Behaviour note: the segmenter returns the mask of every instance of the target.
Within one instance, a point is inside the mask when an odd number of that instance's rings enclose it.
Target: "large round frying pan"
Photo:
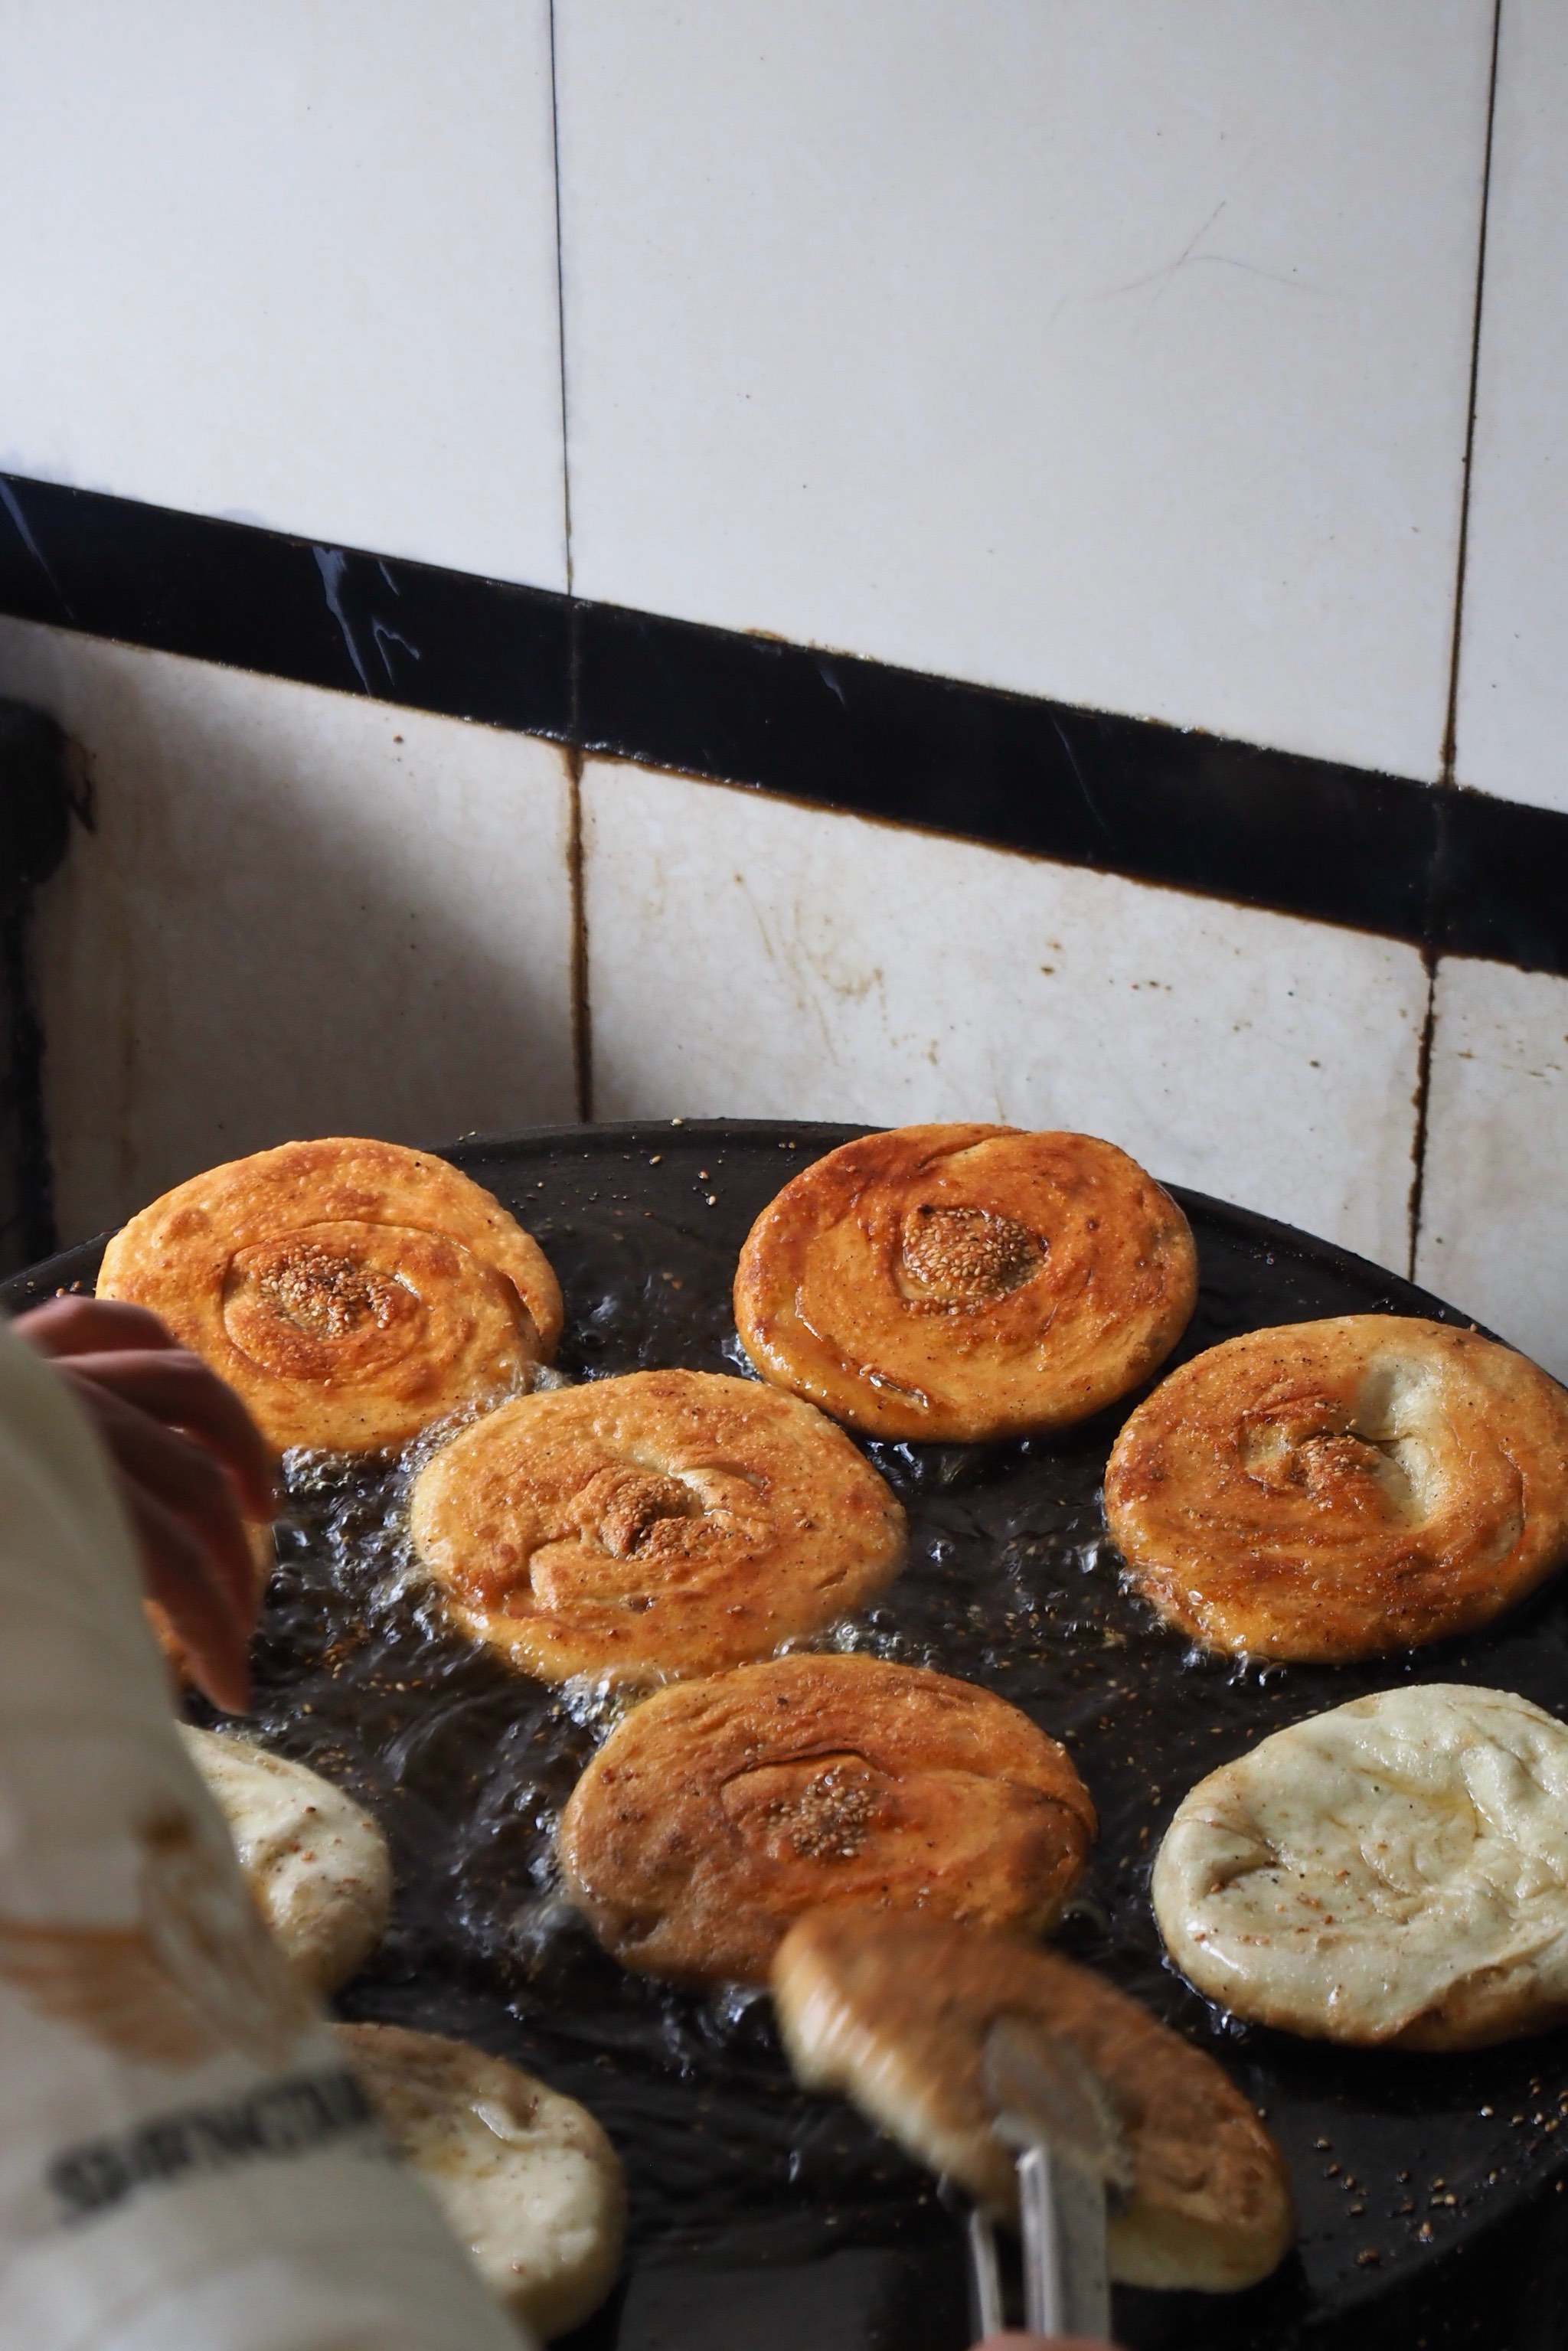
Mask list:
[[[793,2090],[762,1998],[679,1994],[620,1973],[560,1903],[549,1865],[552,1822],[603,1726],[594,1708],[521,1679],[447,1630],[402,1553],[396,1473],[303,1468],[257,1646],[256,1733],[348,1784],[374,1806],[392,1835],[400,1890],[392,1934],[343,2002],[347,2013],[469,2034],[588,2101],[612,2131],[628,2167],[633,2217],[626,2283],[580,2343],[611,2351],[948,2351],[965,2340],[961,2237],[930,2183],[842,2105]],[[1301,2227],[1297,2250],[1273,2281],[1239,2298],[1118,2294],[1118,2335],[1141,2351],[1277,2351],[1298,2346],[1546,2351],[1568,2328],[1568,2049],[1557,2035],[1454,2060],[1339,2051],[1238,2025],[1201,2001],[1165,1967],[1146,1895],[1150,1860],[1175,1805],[1194,1781],[1273,1729],[1398,1680],[1465,1680],[1507,1687],[1568,1716],[1568,1578],[1484,1635],[1361,1667],[1250,1670],[1195,1656],[1124,1589],[1098,1495],[1122,1406],[1062,1439],[988,1447],[868,1447],[911,1512],[911,1562],[901,1582],[846,1637],[885,1655],[936,1665],[993,1687],[1067,1742],[1093,1794],[1103,1825],[1092,1873],[1063,1940],[1225,2064],[1266,2114],[1290,2160]],[[568,1300],[562,1367],[582,1378],[660,1364],[744,1370],[728,1305],[736,1251],[753,1217],[795,1170],[860,1129],[717,1122],[557,1130],[458,1144],[446,1155],[497,1195],[545,1244]],[[1202,1196],[1179,1193],[1199,1242],[1202,1301],[1176,1360],[1250,1327],[1355,1310],[1464,1318],[1406,1282],[1327,1244]],[[102,1244],[87,1244],[3,1285],[12,1308],[94,1277]]]

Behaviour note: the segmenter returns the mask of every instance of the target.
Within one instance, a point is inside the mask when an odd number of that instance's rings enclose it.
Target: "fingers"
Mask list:
[[[121,1486],[155,1503],[182,1526],[204,1559],[204,1581],[224,1598],[243,1636],[247,1636],[256,1610],[256,1571],[235,1484],[216,1457],[203,1445],[170,1427],[69,1364],[62,1364],[59,1370],[99,1431],[120,1473]]]
[[[1009,2331],[986,2338],[976,2351],[1115,2351],[1115,2346],[1085,2338],[1075,2337],[1046,2336],[1034,2334]]]
[[[119,1301],[60,1296],[16,1318],[16,1332],[64,1376],[110,1451],[141,1554],[145,1589],[163,1610],[193,1677],[215,1704],[241,1711],[250,1703],[246,1646],[257,1607],[256,1572],[244,1519],[269,1520],[277,1510],[276,1459],[240,1399],[147,1310]]]
[[[170,1430],[179,1430],[208,1449],[235,1480],[245,1513],[256,1520],[270,1520],[277,1511],[277,1460],[238,1395],[187,1350],[128,1348],[115,1352],[71,1352],[55,1358],[60,1368],[123,1401]]]
[[[158,1317],[148,1309],[124,1301],[80,1296],[57,1296],[16,1316],[12,1327],[37,1353],[49,1357],[127,1349],[174,1349],[179,1343]]]
[[[232,1712],[248,1712],[251,1699],[247,1651],[248,1620],[241,1620],[227,1593],[214,1581],[207,1552],[181,1518],[143,1489],[133,1485],[124,1489],[124,1497],[142,1556],[147,1593],[163,1610],[190,1676],[214,1705]]]
[[[19,1316],[13,1328],[36,1352],[124,1397],[172,1427],[180,1428],[213,1450],[235,1479],[245,1510],[256,1520],[271,1519],[277,1510],[276,1459],[239,1397],[191,1352],[179,1345],[156,1316],[141,1307],[117,1301],[61,1296]]]

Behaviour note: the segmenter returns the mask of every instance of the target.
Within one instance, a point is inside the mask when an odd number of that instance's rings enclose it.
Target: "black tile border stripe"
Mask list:
[[[1568,974],[1568,817],[1479,795],[901,670],[890,665],[584,601],[91,492],[0,475],[0,612],[561,741],[577,751],[622,758],[1056,860],[1534,970]]]
[[[564,739],[569,726],[571,614],[564,597],[319,544],[243,524],[198,517],[111,496],[0,475],[0,610],[11,615],[446,715]]]

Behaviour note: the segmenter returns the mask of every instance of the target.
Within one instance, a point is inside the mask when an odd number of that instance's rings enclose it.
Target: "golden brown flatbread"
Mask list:
[[[1208,1351],[1176,1371],[1130,1417],[1113,1449],[1104,1487],[1108,1524],[1140,1587],[1167,1620],[1214,1650],[1301,1661],[1340,1662],[1429,1643],[1483,1625],[1529,1593],[1568,1557],[1568,1394],[1524,1357],[1472,1332],[1416,1318],[1357,1314],[1249,1332]]]
[[[735,1289],[736,1323],[760,1374],[867,1434],[906,1439],[972,1441],[1045,1431],[1082,1420],[1134,1387],[1162,1362],[1188,1322],[1197,1295],[1197,1250],[1181,1209],[1125,1153],[1091,1137],[980,1124],[909,1126],[852,1141],[800,1172],[757,1219],[741,1252]]]
[[[904,1512],[890,1489],[848,1438],[810,1405],[746,1379],[668,1368],[519,1398],[481,1419],[437,1454],[417,1479],[411,1503],[412,1539],[459,1622],[524,1670],[552,1682],[580,1674],[653,1679],[715,1670],[768,1652],[862,1605],[896,1574],[906,1545]]]
[[[288,1143],[194,1176],[141,1211],[108,1245],[97,1292],[146,1305],[239,1393],[272,1444],[371,1451],[402,1444],[430,1422],[470,1403],[514,1392],[536,1360],[549,1358],[561,1325],[560,1290],[540,1249],[486,1191],[435,1155],[361,1138]]]
[[[607,1948],[628,1968],[686,1980],[763,1981],[781,1936],[804,1911],[824,1905],[928,1912],[987,1925],[1049,1926],[1081,1874],[1096,1828],[1092,1804],[1065,1750],[1017,1709],[974,1684],[862,1656],[800,1654],[665,1689],[635,1708],[612,1734],[581,1777],[563,1814],[558,1846],[569,1893]]]
[[[192,1679],[188,1655],[165,1609],[158,1601],[146,1597],[141,1605],[176,1686],[188,1686]],[[259,1606],[267,1592],[277,1559],[274,1524],[246,1520],[245,1531],[252,1562],[256,1604]]]
[[[1285,2163],[1260,2118],[1218,2065],[1090,1970],[1018,1939],[936,1919],[830,1910],[801,1918],[776,1953],[771,1981],[784,2038],[798,2076],[810,2086],[841,2090],[931,2168],[955,2179],[990,2210],[1009,2217],[1018,2205],[1012,2153],[998,2140],[982,2084],[985,2039],[998,2019],[1016,2018],[1041,2026],[1071,2045],[1103,2083],[1121,2122],[1134,2168],[1131,2198],[1110,2211],[1108,2252],[1113,2280],[1135,2286],[1224,2292],[1248,2287],[1271,2273],[1292,2242],[1294,2225]]]

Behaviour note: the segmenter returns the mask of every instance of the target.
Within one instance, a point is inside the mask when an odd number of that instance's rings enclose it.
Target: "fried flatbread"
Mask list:
[[[286,1144],[193,1177],[141,1212],[108,1245],[97,1293],[146,1305],[241,1395],[272,1444],[367,1451],[393,1447],[455,1408],[517,1391],[535,1361],[549,1359],[561,1324],[560,1290],[540,1249],[486,1191],[435,1155],[371,1140],[340,1138]]]
[[[481,1419],[437,1454],[416,1479],[409,1520],[415,1547],[459,1622],[524,1670],[552,1682],[580,1674],[652,1679],[714,1670],[762,1655],[862,1605],[896,1574],[906,1545],[904,1512],[886,1484],[843,1434],[809,1405],[739,1378],[668,1368],[519,1398]]]
[[[1533,1589],[1568,1557],[1568,1394],[1521,1354],[1469,1331],[1412,1317],[1354,1315],[1253,1332],[1213,1348],[1178,1369],[1129,1418],[1112,1452],[1104,1487],[1108,1524],[1141,1589],[1166,1619],[1212,1649],[1293,1661],[1341,1662],[1429,1643],[1484,1625]]]
[[[1350,1702],[1280,1731],[1205,1779],[1182,1802],[1160,1847],[1151,1885],[1156,1917],[1173,1959],[1196,1987],[1241,2017],[1310,2037],[1437,2052],[1486,2046],[1568,2022],[1568,1728],[1513,1693],[1455,1685],[1402,1687]]]
[[[357,1974],[385,1932],[392,1899],[392,1871],[386,1838],[371,1816],[334,1784],[307,1767],[246,1740],[180,1725],[181,1739],[229,1827],[245,1876],[265,1921],[297,1971],[318,1994],[329,1995]]]
[[[562,1815],[559,1851],[569,1892],[604,1944],[627,1968],[692,1980],[765,1981],[776,1945],[799,1915],[822,1905],[916,1911],[991,1925],[1048,1926],[1081,1874],[1096,1826],[1091,1800],[1065,1751],[1017,1709],[974,1684],[861,1656],[802,1654],[662,1690],[622,1720],[581,1777]]]
[[[1218,2066],[1089,1970],[1016,1938],[936,1919],[830,1910],[802,1917],[778,1949],[770,1977],[781,2029],[796,2074],[808,2086],[842,2091],[920,2160],[957,2181],[993,2213],[1011,2218],[1018,2204],[1012,2151],[998,2142],[982,2083],[985,2038],[998,2018],[1022,2018],[1065,2040],[1100,2079],[1121,2122],[1134,2169],[1130,2198],[1111,2210],[1108,2248],[1112,2278],[1126,2285],[1222,2292],[1246,2288],[1271,2273],[1292,2241],[1293,2220],[1285,2164],[1260,2118]]]
[[[1141,1383],[1168,1353],[1189,1319],[1197,1294],[1197,1257],[1190,1229],[1177,1205],[1125,1154],[1092,1137],[981,1124],[942,1124],[900,1128],[847,1144],[800,1173],[757,1219],[741,1252],[735,1287],[735,1319],[750,1358],[765,1379],[806,1397],[855,1429],[892,1438],[972,1441],[1045,1431],[1082,1420]]]

